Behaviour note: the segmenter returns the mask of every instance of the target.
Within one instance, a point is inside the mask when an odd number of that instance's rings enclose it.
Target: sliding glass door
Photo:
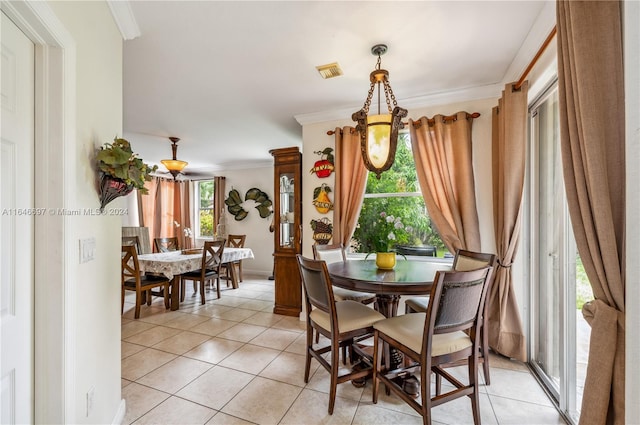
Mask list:
[[[586,364],[585,341],[588,348],[588,330],[578,308],[590,296],[579,291],[578,277],[586,282],[577,253],[568,213],[563,181],[558,122],[558,102],[557,89],[555,84],[530,108],[530,125],[529,212],[530,242],[529,246],[530,306],[530,362],[533,369],[566,416],[577,423]],[[579,300],[576,292],[581,292]]]

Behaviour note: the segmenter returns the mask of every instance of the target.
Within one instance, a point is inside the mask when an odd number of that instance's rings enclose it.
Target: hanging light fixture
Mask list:
[[[398,135],[398,130],[403,128],[402,118],[407,116],[407,110],[398,106],[394,95],[388,80],[389,72],[381,68],[381,57],[387,50],[387,45],[379,44],[372,47],[371,53],[378,56],[375,70],[371,72],[370,77],[371,85],[363,108],[352,115],[352,120],[357,122],[356,128],[359,132],[360,136],[362,157],[366,168],[375,173],[379,180],[382,172],[388,170],[394,162]],[[376,115],[368,115],[373,95],[376,88],[378,108]],[[382,89],[385,97],[388,113],[381,113],[380,107]]]
[[[172,143],[172,152],[173,156],[171,160],[167,159],[161,161],[161,162],[173,176],[175,181],[177,177],[181,172],[189,163],[181,160],[177,160],[177,143],[180,139],[176,137],[169,137]]]

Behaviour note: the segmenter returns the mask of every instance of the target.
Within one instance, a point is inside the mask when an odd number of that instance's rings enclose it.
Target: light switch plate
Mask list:
[[[80,263],[85,263],[94,260],[96,243],[94,236],[89,238],[83,239],[80,240]]]

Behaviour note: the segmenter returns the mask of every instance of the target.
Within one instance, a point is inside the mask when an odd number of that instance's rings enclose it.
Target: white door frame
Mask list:
[[[75,271],[65,216],[55,212],[71,205],[73,197],[71,189],[75,181],[76,77],[76,54],[75,41],[47,3],[19,0],[10,2],[0,1],[0,8],[35,44],[35,207],[45,208],[46,214],[35,217],[36,242],[35,246],[34,325],[34,399],[34,423],[75,423],[75,325]]]

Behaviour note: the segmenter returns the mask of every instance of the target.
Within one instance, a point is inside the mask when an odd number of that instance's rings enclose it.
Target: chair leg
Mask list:
[[[149,307],[152,303],[152,295],[151,290],[148,290],[146,295],[147,299],[146,298],[147,304]]]
[[[201,304],[204,305],[205,303],[205,287],[206,281],[198,281],[200,288]]]
[[[471,400],[472,410],[474,420],[474,424],[480,424],[481,422],[479,408],[478,380],[478,364],[477,353],[473,353],[475,354],[469,360],[469,382],[473,389],[473,393],[469,396]]]
[[[142,292],[138,291],[136,291],[136,304],[134,318],[137,319],[138,319],[140,315],[140,311],[142,299]]]
[[[165,309],[169,309],[170,307],[170,301],[169,284],[168,284],[163,287],[164,297]]]
[[[483,371],[485,383],[486,386],[490,385],[490,374],[489,357],[489,353],[488,334],[485,330],[483,325],[481,332],[481,352],[483,360]]]
[[[378,332],[376,330],[374,336],[374,341],[373,364],[373,374],[372,381],[373,385],[372,392],[372,402],[377,405],[378,397],[379,381],[378,376],[381,366],[380,347],[381,349],[382,342],[379,338]]]
[[[332,338],[331,346],[331,372],[329,402],[328,413],[333,414],[337,389],[337,380],[339,365],[339,345],[338,341],[334,338]]]
[[[310,349],[312,348],[313,340],[313,329],[307,320],[307,333],[306,337],[307,341],[306,354],[305,368],[304,377],[304,383],[308,383],[309,379],[310,367],[311,358]]]
[[[242,261],[239,261],[238,266],[238,270],[239,282],[242,282],[243,280],[242,265]]]
[[[220,287],[220,278],[219,276],[215,279],[217,298],[219,299],[221,298]]]
[[[180,282],[180,302],[184,302],[185,298],[186,286],[185,282],[181,277]]]

